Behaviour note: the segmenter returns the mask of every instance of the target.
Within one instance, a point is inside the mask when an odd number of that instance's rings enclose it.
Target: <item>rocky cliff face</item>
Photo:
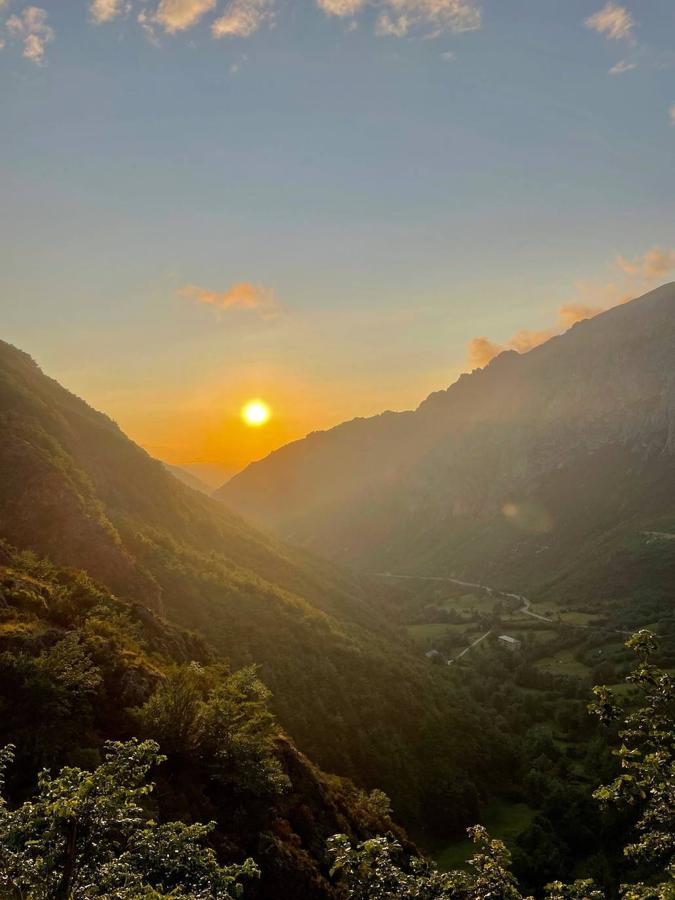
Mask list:
[[[486,368],[463,376],[447,390],[430,395],[414,413],[392,414],[347,424],[288,446],[242,472],[217,493],[231,505],[295,541],[369,568],[456,570],[474,572],[479,568],[518,575],[519,568],[533,570],[560,565],[566,556],[607,529],[635,517],[668,515],[675,507],[671,470],[675,446],[675,285],[670,284],[575,327],[522,356],[512,351],[500,355]]]

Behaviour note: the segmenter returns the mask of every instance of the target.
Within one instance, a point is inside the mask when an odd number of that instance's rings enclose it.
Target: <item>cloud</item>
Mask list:
[[[609,74],[614,76],[619,75],[637,68],[637,64],[626,60],[621,60],[609,69]]]
[[[375,29],[377,36],[384,36],[403,37],[408,33],[411,23],[407,16],[401,15],[393,18],[388,14],[381,14],[377,20]]]
[[[264,286],[247,282],[233,284],[227,291],[217,292],[192,284],[185,285],[178,290],[179,296],[223,310],[255,310],[264,316],[271,317],[277,314],[280,309],[275,293],[272,289]]]
[[[44,9],[33,6],[28,6],[18,15],[12,15],[7,21],[6,25],[11,37],[23,40],[23,57],[39,65],[43,65],[45,61],[45,50],[46,44],[54,40],[54,32],[47,22],[47,13]]]
[[[318,7],[327,14],[338,17],[346,17],[353,16],[363,8],[365,4],[365,0],[316,0]]]
[[[102,24],[112,21],[124,12],[125,13],[130,10],[130,3],[127,3],[122,0],[91,0],[89,8],[91,20],[96,24]]]
[[[674,103],[670,106],[669,111],[669,115],[670,121],[672,125],[675,125],[675,103]]]
[[[216,0],[161,0],[151,20],[162,26],[167,33],[174,33],[188,29],[195,25],[206,13],[212,11],[216,5]]]
[[[635,23],[627,9],[612,2],[608,2],[603,8],[585,20],[585,26],[610,39],[615,40],[632,38],[632,33]]]
[[[558,333],[557,328],[550,328],[541,330],[532,330],[522,329],[515,333],[510,339],[507,344],[508,348],[515,350],[519,353],[524,353],[542,344]]]
[[[415,30],[425,30],[425,37],[436,37],[444,33],[458,33],[478,30],[481,26],[481,12],[474,0],[381,0],[316,0],[317,6],[327,14],[339,17],[353,16],[368,6],[375,6],[380,10],[375,27],[376,34],[383,36],[403,37]]]
[[[230,36],[248,37],[257,31],[264,23],[272,18],[273,12],[273,0],[231,0],[223,15],[214,21],[211,27],[212,37],[219,38]]]
[[[655,287],[671,272],[675,270],[675,249],[667,250],[655,247],[632,259],[618,256],[612,265],[613,281],[581,281],[574,284],[576,296],[559,307],[555,325],[549,328],[537,330],[521,329],[502,345],[483,336],[470,339],[467,350],[467,361],[470,368],[483,367],[503,351],[509,349],[524,353],[565,331],[577,322],[593,317],[613,307],[629,301]]]
[[[663,277],[675,268],[675,250],[666,250],[656,247],[633,259],[627,259],[621,256],[617,257],[617,266],[628,275],[636,275],[647,281],[657,280]]]
[[[561,306],[558,311],[558,317],[560,325],[566,329],[570,327],[577,322],[586,319],[591,318],[603,311],[603,306],[593,306],[578,302],[571,302]]]
[[[488,364],[491,360],[502,352],[505,348],[486,337],[482,336],[471,339],[468,346],[468,361],[471,368],[481,368]]]
[[[437,37],[444,33],[459,33],[480,30],[482,20],[480,8],[471,0],[386,0],[385,9],[377,19],[376,34],[400,37],[407,35],[411,30],[425,30],[425,37]]]

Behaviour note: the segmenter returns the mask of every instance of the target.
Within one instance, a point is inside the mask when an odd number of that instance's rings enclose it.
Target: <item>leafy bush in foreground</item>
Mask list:
[[[178,900],[202,900],[242,896],[241,878],[259,874],[251,859],[240,865],[221,867],[212,849],[204,845],[213,824],[155,823],[141,804],[154,788],[145,780],[151,766],[163,760],[156,742],[132,740],[126,743],[107,743],[105,761],[92,772],[65,766],[55,778],[45,770],[39,776],[37,797],[10,811],[4,799],[0,800],[0,893],[1,897],[40,900],[80,900],[103,897],[112,900],[157,900],[166,896]],[[0,788],[4,782],[4,770],[13,757],[12,747],[0,752]]]

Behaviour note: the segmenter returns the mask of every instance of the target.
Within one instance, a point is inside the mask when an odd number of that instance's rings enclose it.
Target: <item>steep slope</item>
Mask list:
[[[285,447],[246,469],[217,492],[217,496],[258,523],[271,526],[283,537],[371,570],[462,573],[504,585],[538,587],[575,576],[575,561],[581,554],[596,562],[596,584],[611,570],[611,556],[644,531],[672,531],[675,500],[675,285],[671,284],[589,320],[524,355],[505,352],[484,369],[463,376],[448,389],[431,395],[416,411],[351,422]],[[601,545],[607,566],[599,572],[596,549]]]
[[[199,478],[181,466],[164,463],[165,468],[175,477],[184,484],[201,493],[208,494],[212,493],[209,486]]]
[[[345,830],[360,839],[395,827],[376,800],[359,792],[351,784],[321,772],[303,756],[273,722],[266,723],[269,734],[255,722],[265,719],[259,702],[238,689],[241,673],[230,673],[200,638],[169,625],[141,606],[121,601],[93,583],[83,572],[63,570],[0,543],[0,747],[12,742],[17,747],[17,760],[11,771],[10,791],[15,801],[32,791],[38,769],[45,765],[54,770],[64,764],[90,766],[99,763],[103,742],[148,734],[146,718],[139,710],[173,682],[183,688],[204,681],[230,698],[238,710],[238,727],[247,740],[241,741],[239,765],[231,766],[226,780],[214,776],[214,762],[190,734],[190,754],[183,751],[177,718],[166,717],[172,728],[149,734],[158,739],[169,760],[153,774],[159,782],[154,801],[161,816],[216,821],[215,844],[224,861],[239,861],[251,854],[259,861],[263,877],[246,888],[246,897],[274,900],[281,896],[327,900],[336,894],[329,882],[325,842],[330,835]],[[251,781],[250,766],[265,763],[275,775],[275,781]],[[184,690],[180,723],[184,722],[190,694]]]
[[[175,622],[200,631],[237,666],[256,663],[274,695],[274,709],[299,746],[324,768],[354,777],[361,785],[383,787],[393,798],[396,810],[410,821],[420,812],[426,796],[444,779],[461,775],[485,797],[511,763],[510,743],[451,686],[451,673],[427,666],[392,620],[392,607],[377,588],[256,531],[217,502],[184,486],[124,435],[114,423],[46,377],[26,354],[0,343],[0,535],[21,549],[32,549],[62,565],[79,567],[124,599],[147,605]]]

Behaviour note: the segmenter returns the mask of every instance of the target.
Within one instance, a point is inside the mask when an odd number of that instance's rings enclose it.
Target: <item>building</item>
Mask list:
[[[516,651],[520,649],[521,645],[521,641],[508,635],[504,634],[498,637],[498,641],[500,645],[506,648],[511,651]]]

